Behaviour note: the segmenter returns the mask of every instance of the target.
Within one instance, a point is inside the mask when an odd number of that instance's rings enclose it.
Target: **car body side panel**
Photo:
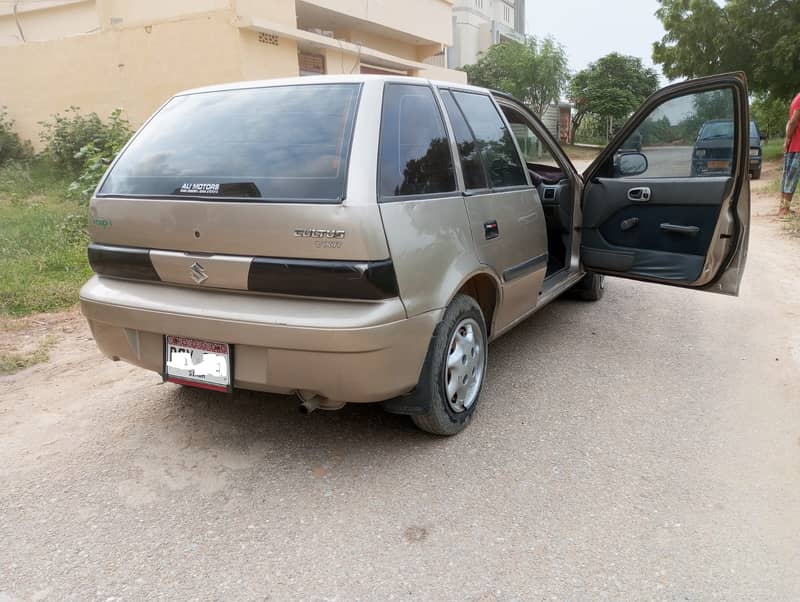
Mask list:
[[[468,274],[487,269],[477,260],[462,195],[452,197],[380,203],[386,237],[394,264],[401,297],[409,317],[433,310],[445,308]]]

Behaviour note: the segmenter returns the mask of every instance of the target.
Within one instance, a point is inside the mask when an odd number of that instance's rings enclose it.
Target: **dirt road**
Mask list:
[[[76,313],[46,318],[30,326],[59,336],[51,361],[0,381],[0,600],[287,599],[325,600],[388,599],[469,600],[590,599],[789,600],[800,592],[800,248],[766,213],[774,209],[764,195],[756,203],[746,283],[739,299],[611,279],[601,303],[557,302],[491,347],[489,380],[476,418],[467,433],[452,439],[432,438],[414,430],[406,420],[367,406],[300,417],[295,400],[243,393],[232,398],[160,384],[160,377],[100,357]],[[5,337],[25,336],[26,330],[7,331]]]

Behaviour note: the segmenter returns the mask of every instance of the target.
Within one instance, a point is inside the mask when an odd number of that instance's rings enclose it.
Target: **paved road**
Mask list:
[[[84,328],[64,336],[52,362],[0,382],[0,600],[289,599],[322,600],[537,600],[541,599],[796,600],[800,589],[800,248],[766,218],[759,218],[753,230],[752,253],[742,297],[735,299],[613,279],[599,304],[559,301],[492,346],[488,381],[475,422],[465,434],[451,439],[432,438],[414,430],[406,420],[366,406],[300,417],[294,401],[240,393],[233,399],[159,384],[159,377],[99,359]]]
[[[648,170],[640,177],[691,177],[692,159],[693,146],[670,146],[668,147],[644,147],[642,151],[648,158]]]

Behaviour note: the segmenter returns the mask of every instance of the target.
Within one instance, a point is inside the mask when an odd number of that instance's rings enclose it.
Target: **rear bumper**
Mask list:
[[[338,402],[373,402],[385,400],[407,392],[416,385],[432,333],[441,316],[440,309],[407,319],[401,302],[398,298],[372,302],[331,301],[268,296],[186,288],[153,283],[123,281],[95,276],[80,290],[81,309],[88,321],[98,346],[105,355],[160,373],[163,369],[163,336],[169,334],[227,343],[234,345],[234,387],[280,393],[304,390]]]

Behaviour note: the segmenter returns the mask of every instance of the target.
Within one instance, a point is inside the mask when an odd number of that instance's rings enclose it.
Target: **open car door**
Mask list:
[[[583,214],[581,256],[585,268],[598,273],[734,295],[738,294],[747,254],[750,210],[749,167],[749,109],[747,83],[743,72],[694,80],[664,88],[647,100],[584,174]]]

